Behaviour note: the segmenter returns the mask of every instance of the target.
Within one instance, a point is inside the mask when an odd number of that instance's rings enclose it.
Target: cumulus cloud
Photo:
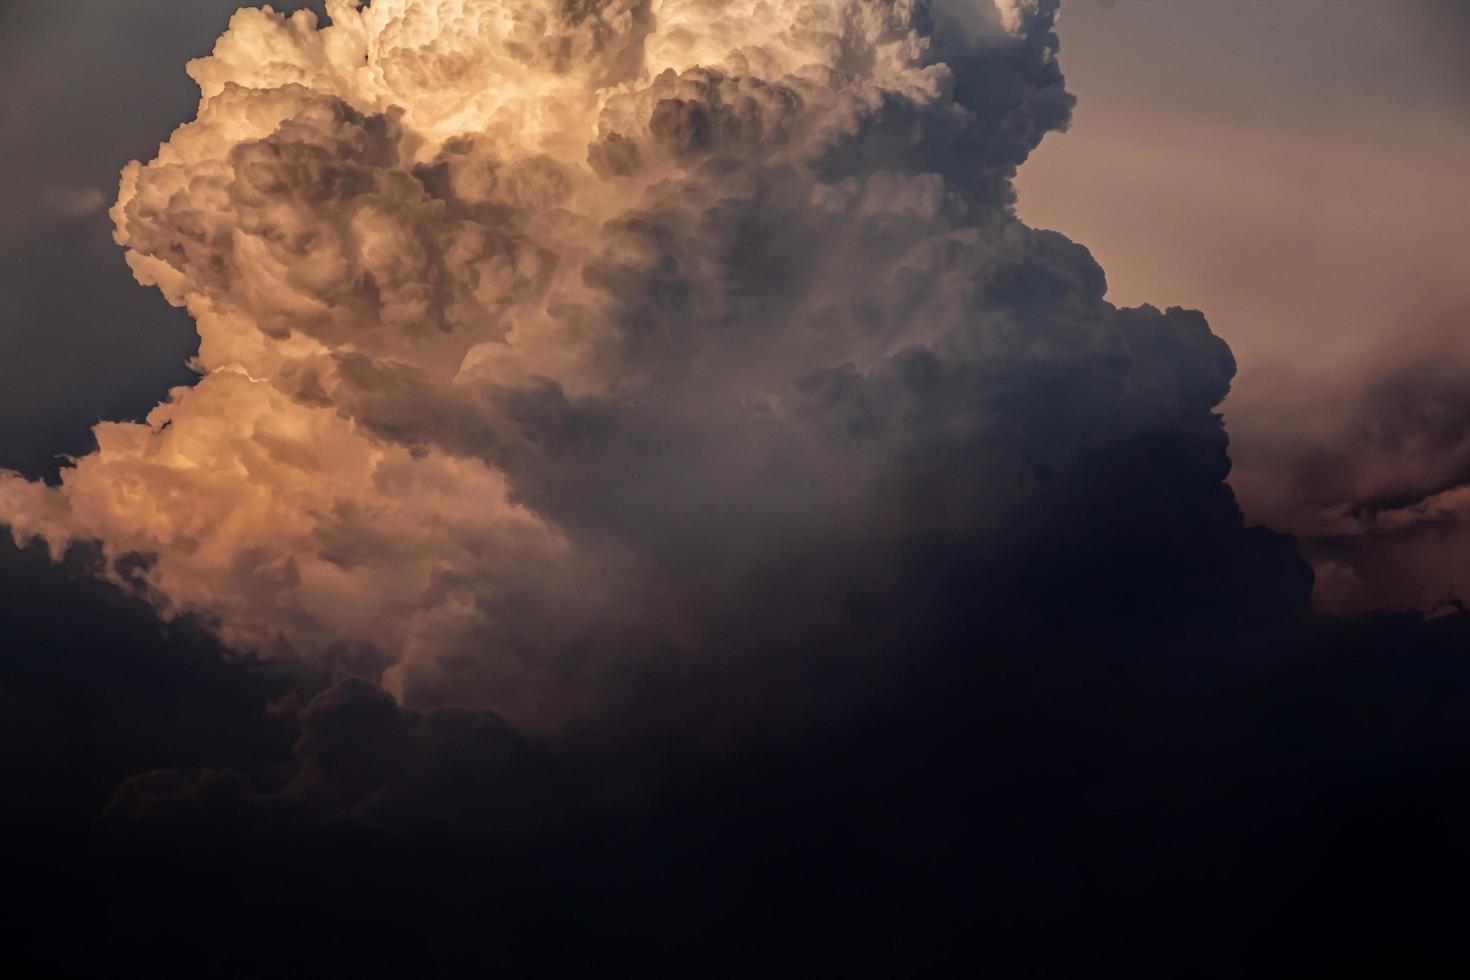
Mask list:
[[[822,974],[1084,974],[1129,959],[1222,976],[1250,972],[1290,920],[1301,961],[1403,964],[1406,934],[1362,928],[1365,888],[1411,919],[1423,908],[1403,872],[1454,853],[1469,805],[1446,777],[1465,756],[1466,613],[1348,624],[1304,619],[1313,578],[1289,539],[1242,525],[1218,409],[1236,365],[1198,312],[1109,305],[1104,274],[1083,246],[1022,224],[1013,213],[1013,172],[1072,108],[1055,59],[1054,2],[379,0],[330,4],[332,24],[245,9],[193,74],[200,110],[147,162],[127,167],[112,216],[132,270],[198,323],[197,378],[137,423],[105,423],[55,486],[0,477],[0,518],[51,548],[0,546],[0,613],[23,655],[3,658],[12,811],[92,762],[85,799],[22,813],[16,892],[33,895],[11,948],[18,961],[164,973],[466,976],[483,973]],[[1355,840],[1385,837],[1381,798],[1412,858],[1365,866]]]
[[[1255,554],[1230,494],[1219,404],[1235,370],[1229,351],[1196,313],[1108,305],[1103,273],[1084,248],[1016,220],[1011,177],[1046,132],[1065,126],[1071,107],[1056,60],[1055,2],[597,0],[578,4],[524,0],[332,0],[327,27],[310,14],[241,9],[211,54],[188,65],[202,92],[197,117],[175,131],[151,162],[128,164],[111,215],[133,273],[196,319],[199,383],[175,390],[144,422],[100,424],[96,451],[75,461],[56,488],[0,475],[0,512],[19,538],[100,542],[106,556],[149,555],[140,577],[161,612],[204,616],[233,647],[375,678],[409,704],[463,703],[552,720],[586,700],[625,646],[714,659],[732,615],[776,569],[804,568],[810,580],[763,606],[772,624],[834,608],[845,557],[872,555],[860,592],[893,595],[884,564],[917,542],[943,540],[974,561],[1063,566],[1106,575],[1112,549],[1155,549],[1144,565],[1207,591],[1237,587],[1166,544],[1184,528],[1216,538],[1223,553]]]

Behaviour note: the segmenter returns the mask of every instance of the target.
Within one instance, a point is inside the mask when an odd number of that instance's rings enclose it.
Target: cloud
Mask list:
[[[1122,511],[1165,526],[1171,513],[1238,535],[1216,406],[1235,371],[1228,351],[1196,314],[1109,306],[1102,272],[1083,248],[1015,219],[1010,176],[1046,132],[1065,125],[1070,106],[1055,59],[1054,4],[1004,4],[959,34],[940,29],[946,18],[977,16],[969,7],[852,2],[770,6],[682,2],[569,5],[420,1],[330,5],[331,22],[242,9],[209,56],[188,66],[203,95],[197,118],[176,130],[152,162],[127,166],[112,216],[133,273],[196,318],[201,378],[138,423],[107,423],[55,489],[4,477],[0,502],[18,537],[100,541],[106,555],[153,555],[144,579],[160,611],[205,616],[230,646],[378,677],[411,704],[464,703],[550,721],[600,694],[568,679],[566,656],[617,630],[712,657],[708,623],[768,569],[946,534],[975,560],[1011,561],[1064,510],[1089,516],[1053,546],[1093,555]],[[1106,459],[1145,444],[1161,455],[1146,478],[1121,475]]]
[[[450,833],[469,840],[532,832],[543,836],[572,815],[572,800],[552,756],[491,713],[449,709],[421,712],[401,709],[391,696],[366,681],[349,677],[318,693],[296,713],[300,734],[293,748],[296,767],[288,782],[273,791],[257,792],[249,776],[237,770],[203,768],[194,779],[177,770],[156,770],[124,778],[101,815],[110,833],[172,837],[187,835],[210,839],[283,841],[327,829],[353,828],[372,833]]]
[[[7,537],[0,541],[0,633],[6,640],[0,661],[0,699],[6,707],[0,769],[8,800],[1,816],[8,840],[34,841],[74,832],[104,805],[122,779],[144,770],[172,767],[194,771],[224,758],[245,769],[288,754],[295,735],[294,718],[268,716],[267,704],[310,696],[325,680],[314,672],[229,654],[203,625],[185,617],[162,625],[142,597],[99,580],[107,564],[95,548],[76,547],[54,563],[40,545],[18,550]],[[138,582],[146,566],[133,556],[109,569],[118,580]]]
[[[1404,868],[1453,851],[1468,807],[1446,776],[1463,756],[1464,613],[1343,623],[1308,617],[1312,575],[1289,538],[1245,526],[1228,484],[1227,437],[1217,409],[1235,375],[1234,357],[1198,312],[1107,304],[1105,274],[1083,246],[1018,221],[1010,178],[1039,140],[1068,121],[1050,3],[503,3],[484,0],[333,2],[330,24],[247,9],[192,71],[204,100],[151,162],[127,167],[112,216],[133,272],[196,319],[199,375],[138,423],[107,423],[57,486],[0,478],[0,515],[35,544],[0,551],[25,690],[4,714],[19,746],[49,745],[42,732],[82,730],[73,751],[4,761],[63,784],[73,763],[116,745],[65,822],[27,822],[16,959],[150,973],[474,976],[479,973],[824,974],[1094,973],[1100,962],[1239,976],[1276,940],[1303,960],[1404,965],[1403,933],[1364,922],[1362,891],[1394,896],[1400,918],[1435,905],[1405,886]],[[1404,799],[1432,822],[1386,815],[1410,862],[1342,861],[1385,833],[1379,799]],[[39,694],[87,690],[76,712]]]
[[[1457,351],[1435,345],[1423,350],[1410,347],[1394,358],[1379,358],[1369,377],[1344,383],[1303,385],[1276,397],[1297,422],[1259,443],[1260,471],[1251,481],[1251,490],[1278,523],[1295,529],[1305,554],[1318,566],[1319,578],[1313,601],[1323,610],[1344,613],[1376,608],[1432,608],[1444,599],[1470,594],[1470,582],[1447,557],[1463,551],[1470,466],[1470,404],[1463,391],[1464,360]]]
[[[1083,102],[1078,126],[1028,160],[1018,179],[1023,219],[1084,240],[1108,270],[1111,301],[1200,304],[1240,361],[1241,372],[1224,407],[1231,443],[1231,483],[1248,518],[1297,536],[1320,572],[1317,602],[1337,612],[1409,604],[1430,608],[1448,591],[1464,593],[1463,541],[1448,533],[1436,555],[1428,536],[1392,563],[1370,571],[1375,555],[1399,549],[1392,536],[1352,529],[1354,512],[1413,502],[1453,481],[1464,460],[1448,418],[1440,438],[1432,414],[1457,412],[1453,390],[1464,375],[1463,337],[1470,292],[1451,266],[1470,244],[1465,225],[1445,210],[1470,162],[1463,69],[1453,54],[1468,38],[1465,4],[1438,1],[1405,7],[1306,0],[1287,4],[1123,3],[1105,17],[1091,0],[1066,5],[1061,30],[1069,81]],[[1349,566],[1361,568],[1362,585],[1349,596],[1327,584]]]

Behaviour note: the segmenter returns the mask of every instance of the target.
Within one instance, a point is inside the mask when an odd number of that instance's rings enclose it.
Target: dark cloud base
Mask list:
[[[1303,598],[1258,608],[1181,586],[1157,614],[1144,560],[1096,602],[1064,600],[1082,582],[1053,572],[1057,607],[986,614],[957,600],[976,585],[977,566],[932,544],[899,570],[911,607],[869,646],[904,645],[901,662],[875,657],[864,693],[827,712],[696,722],[701,707],[747,693],[650,655],[618,714],[546,742],[523,737],[486,712],[407,712],[367,682],[304,676],[225,656],[202,629],[158,626],[144,603],[95,582],[85,553],[54,567],[38,549],[3,549],[8,884],[21,909],[9,919],[8,959],[49,975],[344,976],[605,973],[615,975],[1096,975],[1126,968],[1161,975],[1429,975],[1454,959],[1465,850],[1469,614],[1336,620],[1307,615]],[[822,650],[785,674],[756,657],[755,686],[808,698],[827,670]],[[660,691],[695,707],[686,716],[662,710]],[[760,622],[731,643],[762,639]]]

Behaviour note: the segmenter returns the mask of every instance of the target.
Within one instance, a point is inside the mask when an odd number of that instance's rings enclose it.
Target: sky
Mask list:
[[[1470,13],[1456,0],[1294,0],[1236,3],[1123,0],[1068,5],[1060,29],[1068,82],[1081,101],[1070,132],[1047,141],[1019,175],[1022,216],[1085,242],[1109,273],[1110,298],[1122,305],[1175,303],[1203,309],[1242,365],[1224,410],[1231,437],[1232,483],[1249,518],[1297,535],[1318,569],[1317,603],[1328,610],[1427,605],[1468,591],[1463,493],[1470,442],[1463,388],[1470,287],[1462,273],[1470,232],[1462,175],[1470,170]]]
[[[1458,947],[1470,630],[1464,523],[1470,507],[1470,404],[1462,390],[1468,17],[1452,2],[1129,0],[381,0],[238,10],[235,2],[20,0],[0,7],[0,413],[0,752],[6,865],[26,908],[4,926],[9,955],[36,972],[160,975],[773,975],[1217,976],[1344,969],[1423,974]]]

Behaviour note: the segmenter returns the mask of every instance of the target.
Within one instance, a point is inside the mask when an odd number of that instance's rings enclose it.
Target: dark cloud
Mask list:
[[[41,545],[17,549],[7,534],[0,542],[0,633],[5,639],[5,654],[0,660],[7,709],[4,748],[8,818],[39,825],[59,814],[75,815],[106,800],[123,774],[164,766],[198,767],[222,756],[253,767],[287,755],[294,726],[288,717],[275,724],[266,713],[267,703],[320,680],[228,654],[201,625],[184,619],[164,626],[144,600],[95,579],[101,559],[92,549],[73,548],[60,565],[53,564]]]
[[[1097,622],[977,632],[973,623],[928,637],[890,687],[838,723],[696,745],[687,726],[644,731],[629,723],[538,749],[484,714],[406,712],[361,681],[337,684],[301,713],[296,772],[273,792],[235,772],[153,773],[124,781],[82,866],[84,890],[63,889],[38,919],[69,945],[52,967],[144,961],[149,972],[345,972],[447,976],[490,966],[519,974],[584,970],[712,973],[832,971],[851,976],[965,972],[979,964],[1000,975],[1073,974],[1100,968],[1232,977],[1267,962],[1289,969],[1429,969],[1454,935],[1452,879],[1467,802],[1460,769],[1468,750],[1459,720],[1470,679],[1463,662],[1470,625],[1462,613],[1429,622],[1412,615],[1229,636],[1182,627],[1149,641],[1096,634]],[[641,691],[689,679],[654,662]],[[72,855],[48,851],[48,874],[78,873]]]
[[[597,181],[639,180],[640,167],[675,167],[583,238],[562,228],[576,175],[553,159],[489,160],[495,136],[451,142],[423,165],[400,166],[407,114],[370,112],[286,86],[260,139],[190,145],[202,208],[171,191],[178,172],[158,166],[126,219],[132,248],[170,291],[186,285],[253,311],[244,337],[264,350],[294,332],[341,348],[265,380],[231,367],[169,404],[166,424],[101,430],[122,464],[66,501],[73,524],[58,533],[50,492],[12,481],[17,509],[58,538],[106,537],[59,564],[0,535],[0,602],[13,893],[29,897],[6,952],[31,972],[216,976],[680,974],[1238,976],[1249,971],[1419,973],[1455,941],[1439,869],[1463,867],[1467,614],[1334,620],[1309,612],[1313,576],[1290,538],[1245,523],[1230,488],[1226,430],[1218,411],[1237,366],[1199,312],[1107,304],[1104,273],[1084,247],[1020,223],[1009,209],[1013,168],[1069,115],[1046,2],[1009,5],[1019,36],[986,19],[973,52],[953,37],[953,102],[879,95],[823,117],[833,85],[758,86],[698,68],[671,74],[608,112],[627,126],[591,144]],[[539,296],[537,234],[575,258],[570,300],[545,305],[554,327],[596,336],[582,363],[459,377],[465,336],[495,344],[501,328],[465,297],[503,265],[512,289]],[[582,4],[534,37],[563,75],[583,56],[622,61]],[[375,681],[405,653],[382,635],[447,608],[456,616],[423,640],[393,696]],[[240,498],[281,476],[290,502],[212,551]],[[313,583],[363,583],[334,628],[290,603]],[[120,546],[135,525],[106,518],[138,503],[166,528],[155,555]],[[352,243],[386,241],[317,276],[322,241],[367,214]],[[1428,408],[1379,433],[1385,450],[1456,425]],[[196,438],[187,467],[126,456],[138,440]],[[269,637],[277,666],[224,650],[215,633]],[[530,509],[502,536],[470,521],[504,498]],[[810,110],[820,135],[794,154],[795,117]],[[220,621],[176,615],[201,593]],[[255,96],[230,89],[211,112],[230,112]],[[389,589],[417,561],[433,575]]]

